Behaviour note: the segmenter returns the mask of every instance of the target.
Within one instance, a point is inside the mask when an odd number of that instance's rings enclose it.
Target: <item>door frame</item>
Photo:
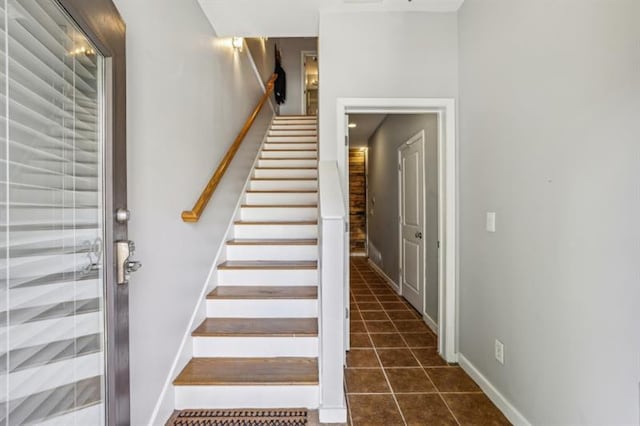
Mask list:
[[[363,113],[402,114],[432,113],[438,115],[438,220],[439,224],[438,237],[440,242],[438,280],[439,293],[438,298],[438,352],[448,362],[458,362],[457,328],[458,316],[458,174],[456,123],[456,103],[454,98],[338,98],[336,104],[336,153],[339,172],[342,174],[343,194],[348,194],[348,173],[348,147],[344,143],[347,132],[347,114]],[[349,253],[345,253],[346,277],[345,287],[348,288],[349,278]]]
[[[425,130],[423,129],[418,132],[409,138],[401,145],[397,149],[398,162],[400,166],[402,151],[420,139],[422,144],[422,162],[420,166],[422,170],[422,223],[424,228],[426,225],[426,182],[425,151]],[[403,247],[402,224],[402,219],[399,215],[398,225],[399,237],[398,243],[399,267],[400,268],[398,285],[400,294],[404,296],[403,271]],[[422,279],[420,284],[423,288],[422,301],[422,309],[420,313],[425,318],[426,298],[426,248],[424,240],[422,238],[423,249],[422,254],[423,272]],[[399,166],[398,171],[398,212],[402,212],[402,171]],[[427,320],[429,326],[431,329],[433,325]],[[427,234],[423,228],[423,236]]]
[[[302,115],[307,115],[306,106],[306,94],[305,75],[306,77],[305,70],[305,57],[311,55],[318,56],[316,50],[301,50],[301,60],[300,64],[301,68],[301,107]]]
[[[126,26],[112,0],[55,0],[71,17],[105,59],[105,103],[104,117],[105,121],[104,169],[105,173],[105,212],[104,223],[106,240],[115,244],[104,244],[105,308],[106,374],[106,425],[125,425],[130,423],[129,332],[128,285],[120,285],[116,284],[115,241],[128,239],[127,222],[121,223],[116,221],[114,212],[119,208],[127,209],[126,135]]]

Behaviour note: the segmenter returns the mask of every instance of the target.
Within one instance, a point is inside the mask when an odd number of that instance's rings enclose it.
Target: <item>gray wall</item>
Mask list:
[[[460,351],[534,424],[635,424],[639,423],[640,333],[640,46],[639,2],[635,0],[466,0],[460,12],[460,325]],[[492,356],[496,337],[505,343],[505,366],[499,365]],[[485,212],[497,212],[497,233],[485,232]]]
[[[369,140],[368,161],[368,207],[369,241],[380,254],[381,260],[374,256],[375,250],[370,250],[370,257],[389,277],[399,284],[399,235],[398,218],[399,214],[398,195],[398,148],[409,139],[420,131],[425,129],[425,188],[426,198],[424,239],[427,262],[425,267],[426,295],[425,311],[436,323],[438,318],[438,286],[437,261],[438,257],[437,246],[438,207],[437,134],[437,116],[433,114],[397,115],[392,114],[387,116]]]
[[[147,0],[115,0],[127,25],[128,151],[129,206],[132,212],[129,235],[137,244],[136,256],[145,266],[132,277],[130,285],[131,379],[132,425],[147,424],[169,373],[211,267],[270,118],[270,110],[266,108],[227,173],[199,223],[184,224],[180,217],[181,210],[190,209],[262,93],[245,51],[240,54],[232,49],[228,39],[218,39],[195,1]],[[165,405],[157,421],[163,424],[174,407]],[[172,403],[172,386],[166,399]]]
[[[338,97],[457,97],[458,89],[457,18],[456,13],[384,12],[353,12],[349,13],[325,13],[320,16],[319,66],[320,82],[319,104],[320,108],[319,134],[320,138],[320,156],[322,160],[337,160],[341,172],[345,173],[345,157],[337,157],[337,147],[343,142],[337,140],[336,103]],[[346,174],[345,179],[342,187],[346,189]]]

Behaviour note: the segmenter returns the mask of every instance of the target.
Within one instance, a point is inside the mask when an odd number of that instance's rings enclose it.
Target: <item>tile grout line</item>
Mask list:
[[[446,407],[456,423],[460,426],[460,422],[453,412],[443,396],[439,388],[435,385],[426,368],[417,357],[414,350],[419,348],[412,348],[408,343],[404,335],[402,334],[388,314],[377,295],[371,291],[374,297],[383,308],[382,310],[391,322],[397,333],[384,333],[387,334],[398,334],[409,350],[412,356],[418,361],[418,365],[421,369],[435,390],[432,394],[437,394]],[[396,397],[396,394],[392,387],[378,353],[370,332],[364,317],[362,320],[364,327],[373,346],[373,350],[377,357],[393,398],[397,405],[405,425],[407,424],[404,415]],[[434,366],[434,368],[453,367],[449,365],[444,366]],[[359,306],[354,296],[354,302],[359,309]],[[396,368],[416,368],[414,367],[393,367]],[[358,269],[358,272],[364,280],[364,277]],[[366,279],[364,284],[368,286]],[[421,394],[419,393],[408,393],[411,394]],[[458,393],[456,392],[446,392],[449,393]],[[387,349],[394,349],[392,348],[384,348]],[[466,392],[458,392],[461,393],[468,393]]]
[[[405,426],[407,426],[407,423],[401,408],[395,394],[392,386],[385,369],[377,350],[374,344],[373,350],[380,365],[380,368],[386,381],[392,396],[402,420]],[[364,325],[369,335],[369,338],[373,345],[373,340],[370,335],[366,322]],[[395,324],[392,323],[395,329]]]

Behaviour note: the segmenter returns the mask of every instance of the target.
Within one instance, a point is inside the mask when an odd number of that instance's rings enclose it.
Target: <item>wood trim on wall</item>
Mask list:
[[[350,250],[351,254],[362,254],[366,253],[366,243],[367,239],[366,230],[366,214],[367,210],[366,201],[366,150],[358,148],[349,148],[349,200],[350,242]]]

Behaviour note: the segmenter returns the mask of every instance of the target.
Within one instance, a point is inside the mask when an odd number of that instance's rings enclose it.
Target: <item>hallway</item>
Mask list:
[[[508,425],[508,421],[461,368],[455,365],[447,365],[437,354],[437,339],[415,311],[369,266],[365,258],[352,258],[350,275],[351,349],[348,353],[345,377],[349,411],[349,420],[351,425],[424,425],[428,424],[457,425],[481,424],[486,425]]]

